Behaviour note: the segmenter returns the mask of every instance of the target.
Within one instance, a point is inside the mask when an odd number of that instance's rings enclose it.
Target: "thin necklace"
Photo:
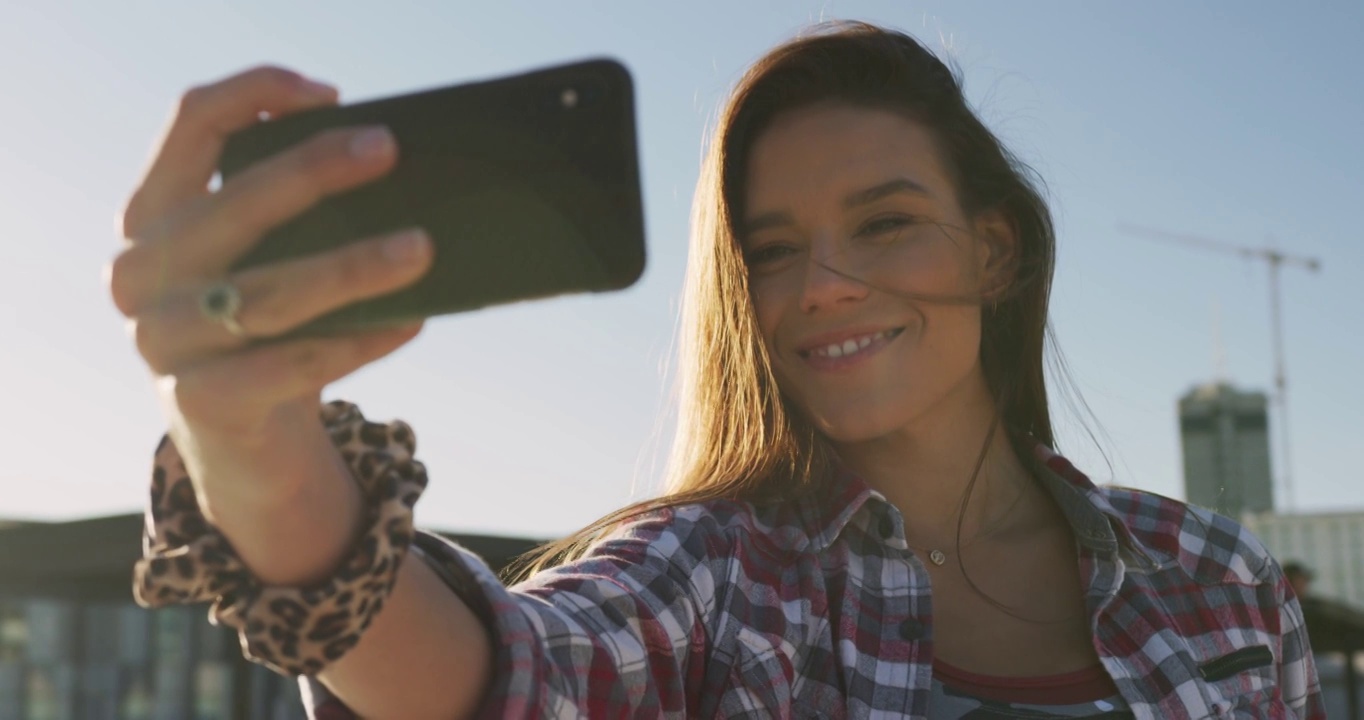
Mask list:
[[[1028,492],[1026,488],[1020,492],[1001,516],[992,526],[983,531],[977,532],[971,539],[957,547],[958,552],[965,549],[980,539],[991,536],[999,530],[1004,520],[1008,518],[1011,512]],[[947,559],[947,555],[943,550],[935,548],[926,548],[906,543],[907,546],[922,553],[926,552],[931,562],[936,566],[943,566]]]

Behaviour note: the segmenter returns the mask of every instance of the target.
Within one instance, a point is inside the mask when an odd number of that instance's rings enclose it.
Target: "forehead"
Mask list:
[[[757,212],[798,203],[817,202],[823,198],[841,199],[845,194],[898,177],[906,177],[927,188],[934,197],[945,200],[953,196],[951,183],[940,160],[933,136],[923,125],[891,111],[830,104],[795,110],[778,116],[757,138],[750,150],[744,189],[748,212]]]

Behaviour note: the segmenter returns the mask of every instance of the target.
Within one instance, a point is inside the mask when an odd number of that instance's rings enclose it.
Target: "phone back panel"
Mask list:
[[[254,163],[330,127],[381,124],[392,130],[400,149],[396,168],[380,180],[329,198],[271,232],[233,266],[240,269],[323,252],[345,244],[413,226],[425,227],[435,243],[435,264],[420,283],[384,297],[353,304],[311,323],[296,334],[316,334],[406,321],[490,305],[570,293],[614,290],[629,286],[639,278],[646,262],[632,84],[627,69],[612,60],[595,60],[489,81],[434,90],[348,106],[314,110],[255,125],[230,137],[219,167],[224,181]]]

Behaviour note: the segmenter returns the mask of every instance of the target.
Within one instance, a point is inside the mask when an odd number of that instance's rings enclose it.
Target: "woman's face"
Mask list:
[[[740,230],[758,322],[781,388],[823,433],[839,444],[874,440],[937,416],[955,398],[977,397],[984,384],[978,361],[981,332],[979,298],[985,281],[1012,242],[1005,223],[986,218],[973,221],[963,216],[950,176],[940,160],[930,133],[917,123],[890,112],[839,105],[822,105],[783,114],[759,136],[751,149],[745,187],[745,212]],[[913,299],[917,294],[956,301]]]

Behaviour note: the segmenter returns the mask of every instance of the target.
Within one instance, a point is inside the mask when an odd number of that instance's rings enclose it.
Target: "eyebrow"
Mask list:
[[[891,195],[903,193],[931,196],[930,192],[921,184],[908,178],[897,178],[869,188],[857,191],[845,197],[842,203],[846,210],[875,202]],[[794,219],[790,213],[778,211],[763,214],[748,220],[742,224],[742,234],[746,236],[764,229],[794,224]]]

